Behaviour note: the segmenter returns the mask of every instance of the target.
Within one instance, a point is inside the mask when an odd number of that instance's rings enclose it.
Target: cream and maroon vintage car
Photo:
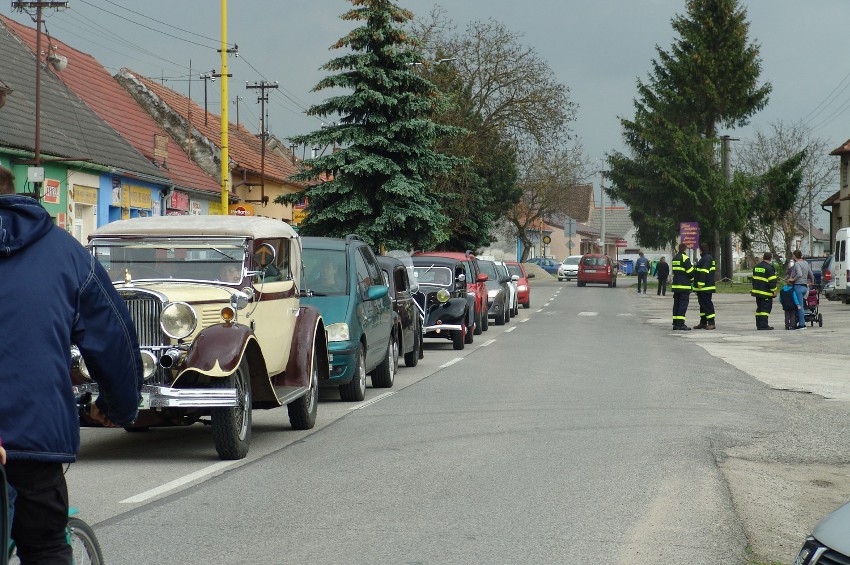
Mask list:
[[[145,377],[140,415],[129,431],[158,426],[180,426],[209,419],[216,449],[221,459],[240,459],[247,455],[251,433],[251,410],[287,406],[292,428],[309,429],[315,425],[319,381],[327,379],[329,368],[325,328],[318,309],[300,304],[301,275],[301,241],[289,224],[268,218],[225,216],[172,216],[131,219],[113,222],[96,230],[90,237],[90,250],[108,271],[119,293],[125,300],[136,326],[144,363]],[[72,348],[77,392],[97,394],[97,385],[88,380],[79,352]]]

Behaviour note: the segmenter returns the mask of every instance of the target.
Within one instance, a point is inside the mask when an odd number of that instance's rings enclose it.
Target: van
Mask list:
[[[835,298],[844,302],[845,304],[850,303],[850,292],[848,292],[848,275],[850,275],[850,228],[839,228],[836,233],[832,266],[832,274]]]

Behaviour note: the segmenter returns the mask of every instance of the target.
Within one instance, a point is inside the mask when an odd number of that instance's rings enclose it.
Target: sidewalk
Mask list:
[[[663,297],[656,296],[655,289],[649,289],[646,295],[631,294],[635,302],[636,313],[648,323],[679,338],[692,341],[710,353],[776,389],[807,392],[837,400],[850,400],[850,381],[847,377],[848,357],[843,353],[847,347],[850,324],[850,305],[828,301],[821,295],[820,312],[823,317],[823,327],[807,325],[805,330],[784,331],[784,314],[777,298],[774,302],[769,323],[776,329],[772,331],[756,331],[755,326],[755,299],[746,294],[714,294],[717,329],[713,331],[695,330],[688,332],[672,331],[672,292]],[[695,295],[691,294],[687,315],[688,323],[691,327],[699,323],[699,309]],[[801,354],[805,357],[807,369],[802,377],[798,371],[793,377],[787,367],[799,366]]]

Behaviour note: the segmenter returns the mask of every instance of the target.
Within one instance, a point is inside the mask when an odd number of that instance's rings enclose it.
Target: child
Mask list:
[[[785,284],[782,288],[779,294],[779,298],[783,308],[785,316],[785,330],[797,329],[798,311],[802,308],[799,299],[794,291],[792,283],[786,280]]]

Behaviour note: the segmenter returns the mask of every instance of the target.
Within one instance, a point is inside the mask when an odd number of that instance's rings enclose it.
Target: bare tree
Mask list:
[[[836,179],[837,169],[833,160],[829,155],[828,140],[814,136],[810,128],[804,123],[787,124],[781,121],[771,125],[768,131],[757,130],[752,139],[746,140],[736,148],[737,170],[752,175],[760,175],[801,151],[806,151],[803,163],[803,185],[794,207],[777,222],[769,225],[752,224],[749,229],[752,242],[767,247],[775,256],[790,257],[793,241],[800,227],[804,227],[810,234],[814,223],[814,214],[822,200],[828,196]]]
[[[588,165],[580,145],[568,147],[561,146],[549,148],[537,146],[526,146],[518,154],[519,183],[522,193],[520,202],[508,212],[507,219],[513,227],[513,235],[522,242],[523,252],[521,260],[526,260],[533,245],[532,236],[550,216],[561,214],[575,215],[575,211],[571,210],[571,205],[574,201],[572,192],[581,180],[588,177]]]

